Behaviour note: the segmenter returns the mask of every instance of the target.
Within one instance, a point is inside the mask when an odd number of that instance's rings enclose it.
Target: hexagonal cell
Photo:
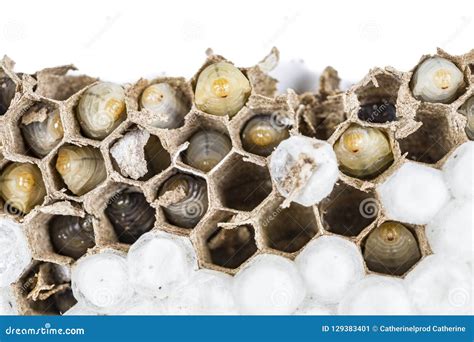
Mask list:
[[[342,133],[335,143],[334,148],[338,162],[340,171],[351,177],[368,180],[373,179],[379,176],[393,164],[394,160],[393,148],[390,139],[386,130],[373,127],[366,127],[356,124],[350,124]]]
[[[107,200],[107,205],[104,212],[105,217],[112,228],[118,241],[125,244],[132,244],[140,238],[140,236],[154,228],[156,220],[156,210],[149,204],[144,195],[139,189],[130,187],[122,188]]]
[[[181,172],[177,172],[163,182],[159,189],[157,201],[165,219],[170,224],[180,228],[192,229],[199,223],[208,210],[209,203],[207,187],[207,183],[203,178]]]
[[[225,158],[232,148],[232,143],[228,135],[217,130],[204,128],[200,128],[193,133],[189,138],[189,145],[186,150],[181,153],[183,162],[192,167],[204,172],[210,171]]]
[[[328,231],[340,235],[352,237],[359,235],[362,230],[374,222],[378,215],[379,209],[378,201],[374,198],[373,194],[364,192],[345,184],[341,182],[337,184],[329,196],[319,203],[319,209],[323,228]]]
[[[57,149],[57,154],[52,159],[50,163],[50,167],[53,171],[54,180],[57,186],[63,189],[67,189],[67,192],[76,196],[81,196],[93,190],[106,179],[106,170],[104,161],[101,153],[99,149],[89,146],[78,146],[70,144],[66,144]]]
[[[211,60],[209,59],[198,72],[192,80],[192,84],[194,92],[194,101],[196,108],[208,114],[219,116],[225,116],[234,117],[246,104],[252,90],[252,87],[245,70],[236,67],[231,63],[221,60]]]
[[[94,230],[92,217],[88,215],[82,218],[75,216],[65,216],[57,215],[52,217],[48,223],[49,235],[53,249],[55,253],[77,259],[86,253],[89,248],[93,248],[95,245]]]
[[[15,217],[20,218],[27,214],[36,206],[43,204],[46,194],[46,189],[42,174],[37,165],[28,163],[21,163],[16,162],[7,164],[1,171],[0,176],[0,194],[3,201],[2,205],[5,213]]]
[[[365,262],[370,271],[391,275],[401,276],[416,264],[422,257],[421,252],[414,228],[394,221],[386,221],[372,230],[365,238],[362,243],[362,250]]]
[[[254,228],[250,225],[243,225],[230,229],[218,228],[207,240],[207,245],[211,257],[212,263],[225,268],[235,269],[252,256],[257,250],[255,242],[255,233]]]
[[[453,102],[466,92],[468,83],[467,75],[465,75],[463,66],[456,61],[449,58],[437,56],[434,56],[425,58],[416,66],[409,84],[413,97],[422,102],[442,104],[449,104]]]
[[[120,173],[125,177],[145,181],[160,173],[171,165],[171,158],[167,150],[165,150],[159,138],[149,133],[145,130],[141,130],[133,126],[123,133],[123,137],[114,142],[110,149],[111,158],[114,169]]]
[[[267,168],[243,160],[242,156],[235,154],[228,158],[215,175],[218,195],[222,204],[228,208],[244,211],[250,211],[256,208],[272,191],[272,185],[270,175]]]
[[[278,145],[282,141],[289,137],[289,131],[291,127],[286,123],[287,115],[281,111],[276,111],[272,113],[259,113],[248,119],[243,126],[240,133],[240,137],[243,149],[248,152],[265,157],[269,156]]]
[[[35,102],[28,108],[15,125],[15,131],[20,128],[21,135],[16,132],[15,136],[16,140],[21,136],[24,142],[15,141],[15,145],[22,150],[18,152],[39,158],[43,158],[57,146],[62,141],[64,133],[63,126],[58,107],[54,103],[40,102]]]
[[[449,133],[449,129],[450,129],[448,120],[444,113],[434,113],[427,110],[420,110],[416,115],[416,120],[422,123],[421,127],[407,137],[399,140],[399,143],[402,154],[408,153],[407,158],[411,160],[432,164],[436,163],[446,155],[450,151],[453,146]]]
[[[78,259],[83,255],[91,248],[95,247],[95,229],[96,223],[92,216],[86,213],[78,205],[63,201],[52,204],[35,213],[34,217],[30,218],[26,226],[30,239],[36,242],[30,246],[34,257],[45,261],[58,262],[66,264]]]
[[[398,93],[401,83],[401,79],[392,74],[382,73],[374,76],[376,83],[372,82],[358,88],[355,92],[360,103],[360,108],[358,114],[359,119],[367,122],[378,123],[383,123],[396,120],[396,110],[395,105],[397,101]]]
[[[317,234],[318,228],[314,212],[312,207],[305,207],[296,203],[292,203],[288,208],[282,208],[278,205],[273,205],[264,211],[260,219],[260,223],[262,230],[262,234],[266,245],[271,248],[286,253],[293,253],[298,251]]]
[[[56,315],[64,313],[76,303],[71,290],[69,269],[64,266],[52,263],[42,262],[35,262],[24,274],[14,286],[14,290],[19,306],[22,307],[26,314],[43,315]]]
[[[471,96],[470,98],[466,100],[464,104],[458,109],[459,112],[465,116],[466,116],[467,121],[465,129],[466,134],[470,140],[474,140],[474,96]]]
[[[5,114],[8,110],[13,99],[15,95],[16,89],[16,85],[12,79],[6,75],[2,73],[0,75],[0,116]]]
[[[67,72],[76,70],[76,68],[70,65],[44,69],[34,75],[37,81],[35,93],[39,94],[50,99],[62,101],[67,99],[84,88],[97,81],[97,78],[90,77],[85,75],[68,75]]]
[[[174,129],[183,126],[185,116],[191,111],[192,97],[192,91],[185,79],[181,78],[158,78],[151,81],[141,80],[134,84],[128,93],[132,100],[131,107],[139,111],[133,114],[133,118],[139,122],[152,127],[165,129]]]
[[[253,226],[249,224],[245,224],[241,225],[237,224],[224,227],[220,227],[218,223],[227,223],[232,221],[232,214],[228,212],[220,211],[214,213],[205,223],[198,235],[198,243],[200,246],[199,251],[204,254],[201,259],[206,262],[228,270],[232,270],[237,268],[257,252],[257,248],[255,238],[255,230]]]
[[[100,82],[87,88],[76,98],[74,98],[74,103],[70,103],[80,129],[81,134],[85,137],[96,140],[102,140],[112,133],[127,117],[127,110],[125,100],[125,90],[121,85],[109,82]]]
[[[326,140],[334,133],[338,125],[346,120],[346,116],[344,112],[343,103],[340,97],[331,97],[323,102],[313,96],[306,95],[301,98],[301,103],[303,106],[298,112],[298,121],[299,131],[304,135],[317,138],[317,139]]]

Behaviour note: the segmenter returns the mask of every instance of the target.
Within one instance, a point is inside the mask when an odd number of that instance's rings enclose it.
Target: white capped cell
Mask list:
[[[137,292],[159,298],[163,298],[167,296],[171,290],[182,285],[188,281],[192,271],[197,269],[197,259],[193,246],[188,238],[174,235],[163,232],[150,232],[141,236],[131,247],[128,253],[127,260],[131,282]]]
[[[365,272],[361,253],[358,247],[352,242],[340,237],[332,236],[322,236],[310,242],[296,258],[295,262],[300,273],[305,281],[309,294],[322,303],[331,304],[337,303],[349,289],[356,282],[363,277]]]
[[[406,223],[417,224],[427,224],[445,204],[448,200],[450,196],[441,171],[430,167],[413,162],[407,161],[384,182],[377,187],[377,191],[388,218]]]
[[[283,257],[269,254],[262,254],[257,256],[242,269],[237,274],[234,278],[233,293],[238,309],[241,314],[259,315],[285,315],[292,314],[301,303],[305,297],[306,292],[303,280],[298,272],[296,267],[292,261]]]

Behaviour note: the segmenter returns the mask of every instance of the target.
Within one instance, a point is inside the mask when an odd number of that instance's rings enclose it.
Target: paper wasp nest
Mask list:
[[[124,306],[143,307],[144,313],[253,313],[253,296],[276,313],[334,313],[339,302],[341,313],[356,313],[363,300],[352,290],[344,299],[342,294],[355,285],[367,297],[373,284],[388,283],[386,292],[378,291],[375,297],[381,301],[395,294],[407,306],[392,312],[415,312],[425,305],[424,298],[405,302],[410,294],[419,292],[420,281],[410,271],[432,254],[428,236],[434,236],[436,248],[449,248],[449,232],[426,233],[432,219],[456,195],[450,189],[460,185],[443,182],[443,173],[466,175],[453,161],[442,171],[453,152],[472,138],[474,83],[474,53],[453,57],[440,50],[435,56],[424,56],[411,72],[401,72],[389,67],[372,69],[366,77],[347,91],[340,91],[336,70],[328,68],[322,73],[318,93],[297,94],[291,90],[276,95],[276,80],[268,75],[279,59],[275,49],[262,62],[251,68],[238,68],[221,56],[211,54],[192,80],[168,76],[124,85],[102,82],[89,76],[68,76],[73,66],[44,69],[32,75],[14,73],[12,61],[5,57],[0,64],[1,190],[2,218],[20,222],[29,244],[33,260],[12,286],[15,304],[21,314],[63,314],[79,300],[79,305],[95,303],[82,311],[77,305],[74,312],[110,312],[109,303],[122,303],[121,313],[137,312]],[[293,192],[283,193],[270,168],[271,154],[281,141],[297,136],[305,136],[333,147],[339,170],[329,195],[306,206],[297,203]],[[78,275],[86,273],[92,257],[102,261],[91,266],[99,273],[116,263],[114,276],[126,282],[129,276],[140,277],[140,286],[163,284],[149,290],[158,298],[167,297],[169,310],[155,310],[141,302],[126,284],[116,284],[100,293]],[[264,291],[254,279],[277,279],[283,273],[285,288]],[[167,265],[152,263],[154,257],[176,256],[167,279],[160,271]],[[325,274],[335,252],[342,254],[339,276]],[[198,282],[183,288],[179,281],[197,268],[217,271],[189,276]],[[121,272],[131,265],[140,264],[141,257],[153,273]],[[393,297],[384,309],[371,302],[367,313],[390,313]],[[282,163],[283,171],[295,172],[292,151]],[[187,307],[180,298],[192,298],[202,311]],[[431,196],[429,204],[421,192],[409,198],[411,186]],[[146,241],[140,241],[126,259],[127,250],[146,233]],[[223,306],[221,311],[201,305],[212,302]],[[458,313],[467,313],[470,303],[461,303]],[[252,271],[257,269],[269,276],[252,277]],[[210,282],[214,294],[207,293],[203,281]],[[410,284],[400,285],[407,273],[411,276]],[[193,243],[183,247],[177,236]],[[277,259],[261,258],[267,254],[278,255]],[[312,180],[307,177],[302,184],[285,183],[296,187]],[[71,286],[71,267],[76,282]],[[341,286],[329,289],[331,281]],[[99,281],[97,273],[90,281]]]

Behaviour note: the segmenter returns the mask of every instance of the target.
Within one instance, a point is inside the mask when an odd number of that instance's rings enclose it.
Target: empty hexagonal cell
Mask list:
[[[422,123],[421,127],[407,137],[399,140],[400,147],[402,154],[408,153],[407,158],[411,160],[432,164],[437,162],[445,156],[450,151],[453,146],[453,143],[449,134],[449,122],[444,113],[435,113],[428,110],[421,110],[416,115],[416,120]]]
[[[369,270],[380,273],[399,276],[403,275],[406,272],[421,259],[421,252],[418,241],[414,232],[414,228],[394,221],[386,221],[372,230],[365,238],[362,243],[362,249],[365,262]]]
[[[288,208],[282,208],[279,206],[273,206],[263,211],[260,222],[265,243],[269,248],[288,253],[296,252],[299,250],[316,235],[318,229],[315,216],[312,207],[305,207],[293,202]]]
[[[218,228],[207,240],[207,247],[211,256],[212,263],[225,268],[235,269],[252,256],[257,250],[255,242],[255,235],[254,228],[250,225],[243,225],[230,229]]]
[[[106,170],[104,161],[101,153],[99,149],[89,146],[79,146],[67,144],[59,148],[57,154],[51,161],[51,165],[55,172],[55,180],[62,188],[66,188],[69,192],[77,196],[81,196],[93,190],[106,179]]]
[[[5,212],[11,215],[20,217],[30,212],[34,207],[43,203],[46,195],[46,189],[40,169],[36,165],[28,163],[21,163],[15,162],[6,165],[0,172],[0,194],[3,200],[3,208]]]
[[[267,168],[248,162],[244,161],[240,155],[235,154],[228,158],[215,175],[218,194],[222,204],[228,208],[244,211],[250,211],[256,208],[272,191],[272,185],[270,175]]]
[[[136,94],[140,94],[136,99],[140,111],[137,115],[139,121],[153,127],[160,128],[172,129],[180,127],[184,124],[184,119],[191,108],[191,90],[185,80],[181,78],[164,78],[154,80],[150,83],[142,80],[135,84],[132,89],[132,97]]]
[[[265,157],[269,156],[282,140],[288,139],[290,127],[287,122],[287,116],[284,112],[278,111],[271,113],[264,113],[258,114],[248,119],[244,124],[240,133],[240,137],[243,149],[251,153]]]
[[[110,149],[113,167],[125,177],[146,181],[167,168],[171,163],[171,159],[167,150],[165,150],[160,140],[157,136],[151,134],[145,130],[133,128],[124,133],[123,137],[114,142]]]
[[[26,314],[43,315],[56,315],[64,313],[76,303],[76,301],[72,294],[70,283],[70,273],[67,267],[53,263],[45,262],[35,262],[24,274],[14,286],[14,290],[19,306],[22,307]]]
[[[214,168],[229,153],[232,148],[232,143],[228,135],[218,130],[206,128],[203,127],[195,131],[188,139],[189,144],[186,150],[182,152],[182,159],[184,163],[204,172],[207,172]]]
[[[304,135],[317,138],[317,139],[326,140],[334,133],[338,125],[342,123],[346,118],[343,107],[343,103],[340,97],[329,98],[322,103],[316,98],[312,96],[303,96],[300,103],[304,106],[303,109],[298,111],[299,131]]]
[[[195,227],[201,220],[207,211],[209,203],[207,188],[207,183],[203,178],[188,174],[182,173],[176,173],[163,182],[158,191],[158,203],[167,222],[177,227],[190,229]]]
[[[16,85],[12,79],[6,75],[2,73],[0,75],[0,115],[4,115],[6,113],[10,106],[11,102],[14,97],[16,90]]]
[[[333,233],[346,236],[357,236],[365,228],[375,221],[379,211],[379,205],[373,194],[364,192],[343,183],[339,183],[335,187],[330,195],[319,203],[319,209],[322,222],[324,229]]]
[[[23,139],[25,144],[19,144],[17,141],[17,145],[24,146],[24,150],[23,153],[36,157],[41,158],[45,156],[50,152],[62,141],[64,133],[63,126],[58,107],[52,103],[40,102],[36,102],[31,105],[21,117],[18,122]]]
[[[398,92],[401,85],[401,80],[396,76],[391,74],[381,73],[373,77],[376,79],[377,86],[372,82],[358,88],[355,92],[360,103],[360,108],[358,112],[359,119],[367,122],[378,123],[383,123],[396,120],[396,109],[395,105],[397,100]]]
[[[156,210],[149,204],[144,195],[139,189],[123,186],[108,199],[104,212],[105,217],[110,225],[116,238],[119,242],[127,244],[132,244],[140,238],[140,236],[153,229],[156,221]]]
[[[213,214],[206,222],[199,233],[199,242],[200,246],[199,251],[203,253],[203,260],[208,263],[213,264],[226,269],[233,269],[237,268],[257,252],[254,227],[250,224],[236,225],[229,225],[224,228],[219,226],[219,223],[228,223],[232,218],[232,214],[220,211]]]

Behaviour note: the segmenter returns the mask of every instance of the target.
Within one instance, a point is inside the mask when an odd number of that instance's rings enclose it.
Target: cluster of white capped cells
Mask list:
[[[377,189],[384,207],[390,219],[410,224],[424,224],[429,244],[434,254],[424,258],[403,278],[399,278],[370,274],[366,270],[360,248],[346,237],[322,235],[316,238],[306,245],[294,260],[271,254],[258,254],[245,263],[235,276],[199,268],[194,248],[189,238],[155,231],[144,234],[126,253],[110,249],[103,249],[82,257],[73,267],[71,276],[73,293],[78,303],[65,314],[72,315],[120,314],[131,315],[271,315],[329,315],[336,314],[355,315],[364,314],[387,315],[418,314],[473,314],[473,184],[474,142],[468,142],[456,149],[449,157],[441,171],[413,162],[406,162]],[[8,286],[19,277],[31,261],[26,240],[19,225],[9,220],[0,220],[0,314],[16,314],[15,302]]]

